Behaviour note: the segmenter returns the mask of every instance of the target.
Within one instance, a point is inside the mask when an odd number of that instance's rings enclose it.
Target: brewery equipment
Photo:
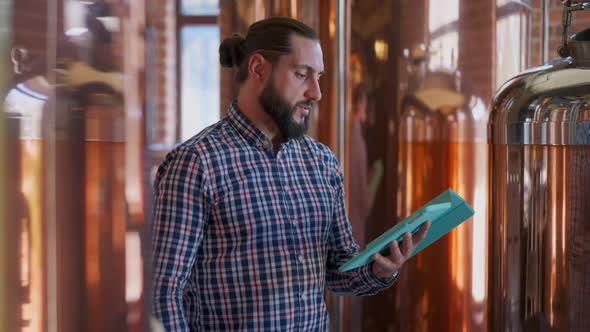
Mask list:
[[[453,188],[473,206],[476,212],[474,218],[465,223],[405,264],[400,275],[396,295],[397,323],[399,331],[422,331],[443,330],[454,331],[471,330],[484,331],[486,323],[486,233],[486,209],[487,167],[485,141],[487,114],[483,101],[462,86],[459,71],[438,70],[428,73],[417,90],[404,98],[399,133],[399,166],[398,219],[403,219],[447,188]]]
[[[8,308],[9,314],[6,322],[14,322],[6,329],[16,331],[37,331],[42,329],[44,319],[46,319],[46,306],[45,279],[47,275],[44,247],[45,246],[42,202],[43,174],[42,170],[43,156],[43,144],[41,128],[42,113],[47,99],[46,95],[32,88],[34,79],[15,85],[3,101],[5,123],[7,127],[7,168],[9,172],[7,178],[9,185],[7,194],[10,200],[5,231],[7,235],[5,242],[7,256],[5,261],[7,270],[5,274],[9,281],[6,298],[12,300]]]
[[[5,97],[3,118],[7,126],[6,156],[9,160],[7,186],[10,203],[4,232],[8,235],[3,244],[6,254],[2,268],[6,270],[6,305],[9,315],[5,325],[7,331],[46,331],[52,320],[60,331],[87,331],[126,330],[127,321],[125,251],[126,246],[125,165],[124,116],[122,98],[112,87],[100,82],[101,76],[90,77],[89,83],[81,84],[41,85],[34,82],[43,79],[39,76],[17,84]],[[51,87],[45,93],[32,89],[40,86]],[[54,312],[58,315],[53,321],[50,312]]]
[[[565,1],[563,46],[559,50],[561,58],[520,74],[503,85],[493,99],[489,125],[490,161],[490,243],[489,258],[490,326],[493,331],[590,331],[590,170],[590,29],[579,32],[567,39],[573,12],[590,9],[590,2]]]
[[[125,247],[127,219],[125,201],[125,169],[124,116],[122,99],[109,85],[102,82],[90,82],[57,90],[55,114],[56,123],[55,166],[56,195],[55,199],[57,256],[57,302],[62,309],[58,316],[64,331],[126,331],[125,260]]]

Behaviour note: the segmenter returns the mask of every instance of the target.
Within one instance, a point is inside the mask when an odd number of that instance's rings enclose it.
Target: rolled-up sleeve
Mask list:
[[[152,235],[153,283],[153,309],[155,317],[161,320],[167,331],[188,331],[187,315],[195,315],[199,312],[183,312],[183,299],[184,289],[191,274],[198,249],[203,238],[203,228],[209,218],[211,202],[210,189],[201,163],[196,152],[188,148],[184,147],[170,153],[158,169],[154,186],[155,194]]]

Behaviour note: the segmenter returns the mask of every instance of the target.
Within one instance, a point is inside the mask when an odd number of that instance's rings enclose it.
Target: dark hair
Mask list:
[[[236,78],[237,83],[241,83],[245,81],[248,75],[247,64],[247,60],[252,54],[257,53],[261,54],[269,61],[274,64],[277,60],[279,55],[288,54],[292,52],[291,37],[293,34],[319,41],[319,37],[313,29],[301,22],[291,18],[285,17],[273,17],[256,22],[250,26],[245,38],[236,34],[223,40],[219,48],[220,62],[223,67],[235,67],[239,68]]]

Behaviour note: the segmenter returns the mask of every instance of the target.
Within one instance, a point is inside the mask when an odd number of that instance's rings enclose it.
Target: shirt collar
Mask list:
[[[272,143],[264,133],[249,120],[239,109],[237,105],[237,101],[234,100],[228,110],[226,114],[226,120],[250,143],[260,148],[266,147],[264,148],[272,147]]]

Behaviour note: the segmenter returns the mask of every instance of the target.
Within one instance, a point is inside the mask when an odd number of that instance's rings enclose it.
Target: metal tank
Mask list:
[[[125,201],[125,145],[124,116],[122,99],[108,84],[90,82],[83,85],[64,88],[56,90],[55,127],[55,170],[52,174],[56,184],[55,207],[56,218],[55,231],[57,250],[54,262],[56,266],[57,304],[61,309],[59,313],[60,331],[123,331],[127,329],[125,249],[127,216]]]
[[[5,123],[7,127],[7,144],[6,149],[9,162],[8,166],[9,174],[7,178],[10,184],[7,191],[11,201],[8,206],[8,210],[13,212],[7,216],[5,250],[10,253],[5,262],[9,262],[6,277],[10,279],[7,298],[13,300],[11,307],[12,312],[6,320],[13,323],[8,330],[15,331],[41,331],[47,316],[46,278],[47,274],[44,248],[47,242],[44,237],[45,227],[43,216],[43,188],[44,180],[42,168],[43,163],[42,116],[47,98],[41,91],[33,89],[34,79],[13,86],[3,101]]]
[[[4,325],[7,331],[48,331],[53,324],[60,331],[98,331],[127,329],[125,252],[126,228],[124,116],[122,98],[109,87],[96,83],[58,88],[44,93],[33,89],[35,78],[15,85],[5,97],[2,117],[7,129],[6,156],[10,161],[7,174],[9,205],[6,225],[3,230],[7,236],[2,246],[7,254],[2,267],[8,271],[5,278],[7,287],[8,315]]]
[[[94,91],[88,94],[89,99],[85,109],[85,150],[86,154],[85,167],[85,238],[86,260],[86,280],[88,307],[88,331],[122,330],[127,329],[126,276],[126,252],[127,210],[125,192],[125,116],[121,97],[112,92]],[[108,317],[110,321],[103,318]]]
[[[42,265],[33,266],[31,259],[31,231],[31,213],[25,196],[22,191],[23,184],[22,153],[21,132],[21,115],[12,113],[2,114],[2,120],[5,126],[4,144],[3,149],[6,160],[10,160],[10,165],[6,168],[4,189],[7,191],[6,206],[4,217],[6,221],[2,230],[4,238],[2,245],[2,252],[6,254],[2,261],[3,285],[4,289],[3,306],[4,318],[1,324],[3,330],[17,331],[24,327],[35,326],[39,323],[38,319],[42,318],[41,312],[36,311],[38,302],[34,301],[32,277],[32,270]]]
[[[574,34],[566,43],[567,29],[571,23],[573,11],[590,10],[590,2],[576,2],[566,1],[564,11],[564,46],[558,51],[562,58],[518,75],[504,84],[493,99],[489,125],[490,159],[490,268],[489,272],[490,312],[490,326],[492,331],[590,331],[590,29]]]
[[[399,157],[398,170],[399,177],[398,194],[398,221],[403,219],[439,193],[448,188],[447,177],[431,177],[436,169],[440,171],[439,167],[445,168],[447,162],[441,162],[446,156],[442,151],[443,145],[443,116],[438,110],[436,106],[428,105],[428,93],[434,91],[431,87],[439,82],[426,87],[421,86],[438,74],[426,72],[426,57],[414,55],[415,69],[409,79],[408,93],[403,98],[401,104],[402,111],[400,119],[399,132],[399,146],[398,153]]]
[[[84,3],[66,1],[65,7],[87,6],[88,17],[73,9],[74,14],[81,24],[88,24],[88,31],[82,35],[63,34],[62,18],[69,15],[54,1],[28,0],[11,3],[15,9],[7,14],[13,27],[12,51],[13,73],[7,73],[0,65],[0,74],[10,75],[10,88],[1,91],[3,106],[0,111],[0,142],[3,160],[8,161],[0,167],[0,191],[2,202],[0,225],[0,331],[141,331],[148,314],[149,293],[145,291],[149,284],[149,272],[143,270],[143,260],[149,260],[142,208],[144,203],[142,195],[143,119],[139,94],[132,108],[128,96],[143,91],[138,87],[130,89],[129,84],[141,82],[142,75],[124,75],[120,70],[121,65],[107,67],[106,63],[132,62],[138,71],[143,69],[131,55],[134,49],[143,55],[143,48],[136,46],[142,39],[141,34],[129,33],[133,21],[128,17],[116,17],[92,6],[103,6],[102,2]],[[122,30],[107,38],[107,27],[119,27],[116,23],[101,29],[93,12],[106,22],[124,22]],[[112,39],[122,46],[108,53]],[[130,11],[141,17],[146,11]],[[29,9],[34,7],[38,9],[34,14]]]
[[[398,219],[403,219],[447,188],[452,188],[474,206],[476,213],[474,218],[465,223],[405,264],[398,281],[396,297],[396,323],[399,331],[485,331],[487,321],[486,260],[487,216],[486,212],[487,164],[486,135],[487,113],[482,100],[460,86],[461,80],[459,71],[438,70],[427,74],[419,89],[404,99],[399,132],[399,166]]]

